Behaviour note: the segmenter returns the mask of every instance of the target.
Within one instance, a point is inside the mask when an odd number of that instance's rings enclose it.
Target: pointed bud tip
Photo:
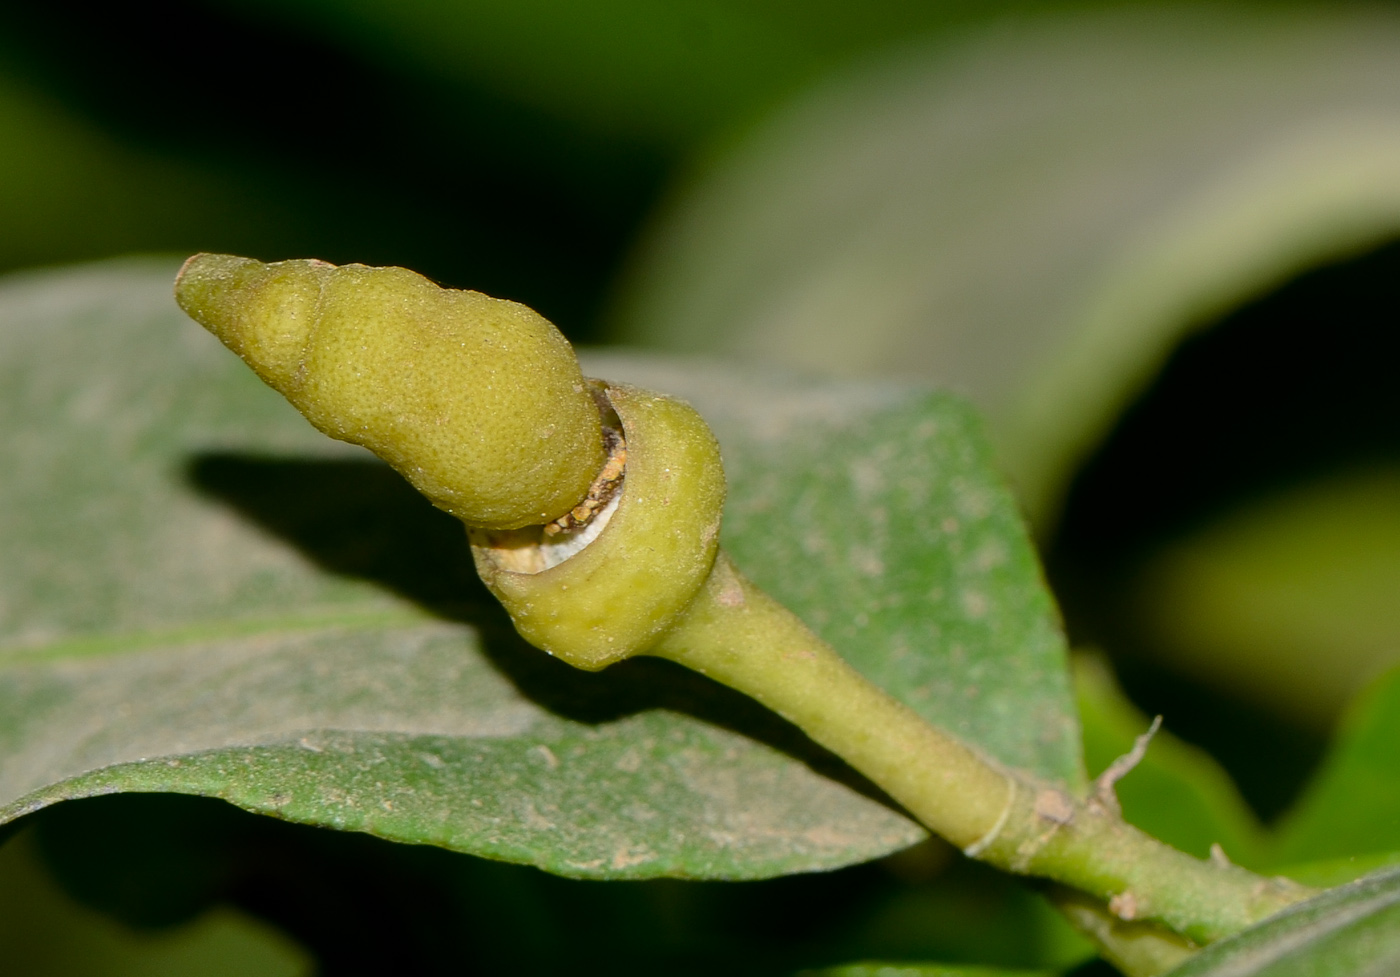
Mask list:
[[[177,301],[184,308],[187,302],[210,285],[221,281],[226,282],[232,278],[239,269],[262,264],[254,259],[224,254],[202,252],[191,256],[182,265],[175,279],[174,288]]]
[[[237,291],[248,270],[262,265],[255,260],[231,255],[208,253],[200,253],[192,256],[182,265],[174,284],[174,294],[178,305],[192,318],[222,338],[230,323],[226,321],[231,311],[228,301],[231,293]]]
[[[269,263],[233,255],[200,252],[185,261],[173,286],[178,306],[248,362],[268,383],[286,394],[313,320],[311,314],[325,276],[336,267],[325,262],[305,259]]]

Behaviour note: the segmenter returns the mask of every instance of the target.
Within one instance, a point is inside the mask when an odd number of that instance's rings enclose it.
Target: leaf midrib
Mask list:
[[[426,612],[404,608],[354,612],[300,614],[263,618],[244,618],[202,622],[172,628],[120,633],[99,633],[66,638],[41,646],[0,646],[0,668],[167,649],[172,651],[219,640],[322,630],[411,626],[444,621]]]

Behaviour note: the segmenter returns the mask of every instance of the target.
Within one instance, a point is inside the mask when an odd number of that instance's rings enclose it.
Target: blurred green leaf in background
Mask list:
[[[140,251],[225,250],[273,258],[312,253],[330,260],[407,265],[448,282],[511,297],[543,309],[571,336],[590,336],[617,265],[671,173],[833,65],[904,35],[977,17],[1011,5],[875,0],[864,4],[655,0],[502,2],[259,2],[255,0],[146,0],[117,7],[80,0],[6,4],[0,16],[0,269]]]

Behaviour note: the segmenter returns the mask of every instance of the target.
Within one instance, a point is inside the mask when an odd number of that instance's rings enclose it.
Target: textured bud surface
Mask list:
[[[525,306],[473,292],[445,289],[407,269],[294,260],[267,264],[234,256],[202,254],[188,260],[175,285],[180,306],[232,349],[322,431],[335,438],[365,446],[393,466],[436,505],[472,526],[503,530],[544,523],[561,516],[585,496],[605,457],[599,413],[567,340],[546,320]]]
[[[710,572],[716,556],[726,483],[716,440],[699,413],[682,402],[617,383],[608,387],[607,394],[622,424],[628,447],[626,475],[616,509],[595,539],[565,561],[540,572],[519,572],[521,534],[472,533],[473,550],[481,577],[506,608],[522,637],[576,667],[593,671],[651,648],[688,608]]]

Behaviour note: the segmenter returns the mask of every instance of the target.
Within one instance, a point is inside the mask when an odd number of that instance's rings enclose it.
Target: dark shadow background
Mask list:
[[[705,152],[810,78],[882,44],[1014,8],[1045,6],[1035,0],[875,0],[856,6],[845,0],[707,0],[676,11],[671,3],[599,3],[562,47],[551,26],[578,4],[554,0],[519,7],[505,0],[334,5],[315,0],[129,0],[0,0],[0,270],[142,252],[228,251],[271,260],[293,256],[408,266],[453,287],[468,287],[535,306],[576,342],[596,336],[599,310],[630,242],[670,180]],[[540,44],[553,44],[554,57],[536,57]]]
[[[835,872],[757,882],[583,882],[427,847],[393,845],[362,835],[331,832],[247,814],[219,801],[174,795],[116,795],[61,804],[32,818],[41,848],[56,875],[73,895],[138,929],[157,929],[185,922],[217,903],[232,903],[276,924],[318,956],[322,974],[349,977],[485,974],[676,975],[772,975],[872,954],[910,960],[937,948],[947,960],[991,959],[1010,966],[1032,966],[1034,955],[1006,938],[1006,928],[1034,926],[1035,908],[1017,882],[962,858],[941,870],[942,897],[913,903],[913,909],[933,908],[918,932],[887,922],[919,887],[875,863]]]
[[[0,243],[0,269],[148,251],[249,253],[267,260],[300,256],[412,267],[444,283],[529,302],[578,338],[589,336],[604,291],[637,225],[652,204],[674,159],[655,146],[592,132],[485,88],[444,86],[387,62],[372,62],[313,32],[247,15],[239,5],[157,0],[112,4],[75,0],[0,3],[0,76],[64,122],[74,121],[101,141],[97,148],[81,144],[78,177],[59,189],[67,201],[46,199],[43,186],[29,200],[0,201],[0,223],[10,208],[24,230],[43,222],[44,232]],[[29,127],[11,121],[10,140],[33,139]],[[35,140],[30,151],[44,153],[49,144]]]
[[[1205,328],[1180,346],[1151,386],[1126,413],[1074,481],[1062,524],[1048,554],[1048,568],[1075,642],[1111,649],[1123,686],[1148,715],[1164,714],[1172,731],[1206,748],[1225,764],[1254,808],[1267,819],[1277,816],[1291,803],[1325,749],[1325,738],[1258,707],[1203,686],[1161,664],[1165,656],[1137,628],[1128,601],[1137,570],[1164,544],[1249,500],[1336,470],[1400,459],[1400,245],[1394,242],[1370,253],[1309,272]]]

